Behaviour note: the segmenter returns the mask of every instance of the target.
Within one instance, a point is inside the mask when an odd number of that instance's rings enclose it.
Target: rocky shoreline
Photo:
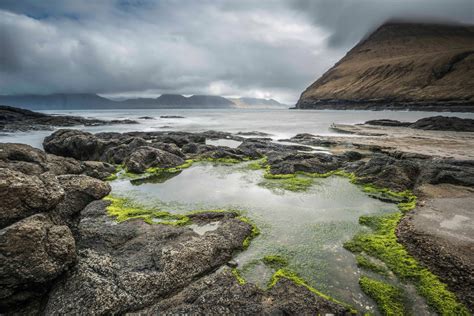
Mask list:
[[[305,109],[318,110],[354,110],[393,111],[417,111],[440,112],[474,112],[474,104],[470,101],[465,101],[455,100],[451,101],[447,100],[434,101],[430,100],[425,102],[421,101],[399,101],[387,99],[385,100],[356,100],[334,99],[306,99],[300,99],[294,108],[305,110]]]
[[[50,115],[14,107],[4,105],[0,105],[0,132],[11,133],[13,132],[39,130],[53,130],[53,127],[68,127],[80,125],[87,126],[96,126],[116,124],[138,124],[138,121],[128,120],[129,119],[107,121],[96,119],[89,119],[78,116]]]
[[[178,221],[166,214],[152,214],[158,218],[167,218],[169,224],[151,225],[147,223],[145,210],[106,197],[110,192],[110,185],[102,180],[113,179],[119,164],[129,173],[158,176],[176,172],[199,160],[232,163],[255,159],[254,166],[265,169],[265,177],[282,181],[290,190],[304,190],[306,184],[301,182],[300,175],[309,178],[339,175],[348,177],[373,197],[399,203],[401,221],[393,241],[419,261],[420,269],[426,266],[438,276],[423,272],[437,282],[443,281],[455,295],[443,288],[427,288],[426,299],[438,313],[444,309],[432,295],[444,295],[445,305],[462,314],[468,312],[458,301],[473,310],[473,298],[470,289],[474,287],[473,272],[474,265],[472,235],[464,225],[472,218],[468,209],[452,207],[456,205],[472,205],[472,188],[474,184],[474,163],[466,149],[466,158],[412,153],[401,150],[394,145],[393,149],[358,145],[359,139],[322,138],[307,134],[298,135],[291,139],[294,145],[283,145],[266,138],[248,138],[228,133],[212,131],[200,133],[172,132],[88,133],[78,130],[59,130],[44,139],[45,152],[22,144],[0,144],[0,183],[2,199],[0,223],[0,312],[10,314],[113,314],[117,313],[262,314],[298,314],[331,313],[342,316],[352,312],[349,307],[323,295],[283,268],[276,273],[269,289],[263,290],[240,279],[231,261],[235,253],[243,250],[258,232],[250,221],[233,212],[215,212],[211,210],[181,215]],[[187,226],[191,223],[217,222],[217,229],[200,235]],[[232,139],[243,142],[236,148],[207,145],[206,139]],[[431,210],[441,213],[448,224],[441,225],[440,216],[431,216],[432,223],[427,226],[424,218]],[[326,145],[334,154],[310,152],[310,145]],[[367,250],[363,254],[383,261],[387,258],[382,250],[372,253]],[[403,278],[403,272],[387,260],[386,264],[398,277]],[[123,215],[126,220],[117,222],[111,213]],[[377,301],[379,292],[370,287],[373,298]],[[434,137],[431,141],[431,146],[438,146],[440,140]],[[452,216],[458,216],[454,223],[449,224]],[[465,192],[455,196],[450,192]]]

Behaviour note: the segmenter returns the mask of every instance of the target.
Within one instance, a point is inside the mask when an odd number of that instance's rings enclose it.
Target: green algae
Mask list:
[[[378,264],[374,262],[367,256],[362,254],[358,254],[357,256],[356,254],[356,261],[358,266],[362,268],[376,273],[382,275],[388,275],[388,272],[386,267],[380,264]]]
[[[277,284],[279,280],[283,278],[288,280],[299,286],[302,286],[314,294],[324,299],[343,306],[349,310],[353,314],[357,314],[357,312],[354,308],[349,305],[339,301],[323,293],[311,286],[303,279],[297,274],[287,269],[283,268],[278,270],[273,274],[271,279],[268,285],[268,289],[270,289]]]
[[[262,260],[264,264],[275,269],[279,269],[284,267],[288,265],[288,260],[285,258],[279,255],[266,255],[268,256],[264,256],[264,258]]]
[[[187,225],[190,221],[189,216],[178,214],[172,214],[168,212],[148,209],[130,202],[129,200],[122,198],[114,197],[109,195],[103,199],[112,203],[106,208],[108,214],[114,217],[119,222],[126,221],[132,219],[140,219],[149,224],[156,224],[178,226]]]
[[[306,191],[310,187],[312,186],[314,182],[312,178],[298,177],[294,176],[290,177],[270,178],[274,180],[277,179],[276,181],[271,181],[261,182],[260,185],[271,189],[281,189],[296,192]],[[279,175],[282,176],[284,175]]]
[[[247,249],[250,245],[251,240],[260,235],[260,231],[256,224],[252,222],[249,218],[242,216],[240,216],[236,218],[243,222],[248,224],[251,226],[251,230],[250,235],[245,238],[242,245],[244,249]]]
[[[438,277],[422,266],[413,257],[409,255],[403,245],[398,242],[395,232],[397,226],[403,215],[402,212],[399,212],[381,216],[364,216],[360,218],[360,223],[368,226],[372,228],[373,232],[356,234],[353,239],[345,243],[344,247],[352,252],[359,253],[363,252],[384,262],[389,269],[403,281],[407,281],[414,284],[419,294],[424,297],[429,305],[442,315],[470,315],[465,306],[458,302],[454,294],[448,290],[445,284],[440,281]]]
[[[238,269],[237,268],[233,268],[231,271],[234,276],[239,284],[241,285],[245,285],[246,284],[246,280],[242,277]]]
[[[399,288],[379,280],[374,279],[364,276],[362,276],[359,281],[360,286],[364,293],[376,301],[378,307],[380,311],[383,315],[391,316],[406,315],[407,313],[405,309],[403,291]]]

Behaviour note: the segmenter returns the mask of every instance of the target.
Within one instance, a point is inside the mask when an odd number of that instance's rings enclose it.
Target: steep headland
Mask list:
[[[303,92],[295,107],[302,109],[400,109],[438,111],[474,111],[474,26],[390,22],[381,26],[353,48],[338,62]]]

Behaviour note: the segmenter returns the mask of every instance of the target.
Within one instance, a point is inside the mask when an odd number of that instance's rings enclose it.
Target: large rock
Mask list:
[[[203,315],[350,315],[349,310],[341,305],[334,303],[315,295],[302,286],[297,285],[289,280],[282,278],[269,290],[263,290],[254,285],[249,283],[242,285],[238,283],[228,269],[210,275],[200,279],[182,291],[175,294],[169,298],[138,312],[142,314]]]
[[[68,227],[55,225],[45,214],[36,214],[0,230],[0,310],[6,309],[11,305],[18,305],[17,301],[22,301],[41,294],[46,290],[48,283],[56,278],[68,268],[74,261],[76,256],[74,239]]]
[[[63,200],[64,196],[64,191],[55,176],[47,173],[39,175],[35,175],[29,176],[17,171],[9,170],[11,169],[0,168],[0,228],[4,227],[29,216],[36,213],[45,212],[54,208],[57,204]]]
[[[65,192],[65,197],[50,213],[55,223],[60,224],[66,224],[74,229],[78,213],[83,209],[91,202],[102,198],[109,194],[111,189],[109,184],[105,182],[83,175],[62,175],[57,177],[58,181]]]
[[[187,227],[176,227],[164,225],[149,225],[140,220],[132,220],[118,224],[106,214],[105,209],[108,202],[98,201],[92,203],[82,212],[79,227],[80,239],[79,246],[79,262],[70,275],[56,286],[51,293],[45,310],[45,314],[115,314],[140,309],[153,304],[188,285],[197,278],[213,271],[231,259],[234,252],[242,248],[242,241],[250,234],[251,226],[233,217],[223,216],[212,219],[219,222],[217,229],[199,235]]]
[[[401,191],[413,189],[420,172],[420,168],[419,164],[411,160],[399,159],[394,158],[387,155],[379,154],[375,154],[367,163],[359,167],[355,172],[356,176],[358,177],[360,182],[373,184],[381,188],[388,188],[395,191]]]
[[[104,179],[115,171],[115,167],[107,163],[90,161],[78,161],[72,158],[63,157],[45,153],[38,149],[25,144],[5,143],[0,143],[0,168],[7,168],[21,172],[30,175],[38,175],[47,172],[57,175],[66,174],[85,174],[100,179]]]
[[[71,130],[63,129],[55,132],[44,139],[43,146],[46,152],[61,156],[74,158],[80,160],[100,160],[103,153],[107,148],[115,145],[110,141],[105,141],[98,138],[90,133],[77,130]]]
[[[180,157],[166,151],[152,147],[147,146],[137,148],[125,161],[124,164],[127,170],[131,172],[137,173],[141,173],[145,172],[148,168],[152,167],[165,168],[175,167],[180,165],[184,163],[184,160]]]

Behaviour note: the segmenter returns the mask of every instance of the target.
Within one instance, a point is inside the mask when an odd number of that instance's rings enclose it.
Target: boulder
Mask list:
[[[31,297],[42,294],[46,289],[48,284],[66,270],[75,260],[75,242],[71,232],[67,226],[56,225],[44,214],[35,214],[0,230],[0,311],[11,305],[16,305],[18,301],[23,301]]]
[[[188,227],[178,227],[167,225],[150,225],[139,219],[126,221],[118,224],[106,214],[107,201],[91,202],[82,212],[78,228],[81,237],[78,244],[79,262],[67,278],[56,284],[50,294],[45,310],[45,314],[110,314],[123,313],[140,309],[155,303],[187,286],[201,276],[210,273],[230,260],[234,252],[242,248],[242,242],[251,233],[251,226],[234,217],[220,217],[218,229],[200,235],[195,233]]]
[[[101,160],[101,157],[107,148],[117,145],[112,141],[102,140],[90,133],[78,130],[61,129],[46,137],[43,142],[43,146],[46,152],[61,156],[74,158],[80,160]]]
[[[124,162],[126,169],[131,172],[137,173],[141,173],[145,172],[148,168],[152,167],[165,168],[175,167],[180,165],[184,163],[184,160],[180,157],[163,150],[148,146],[147,146],[137,148],[131,155],[130,154]]]
[[[83,175],[62,175],[57,177],[59,183],[65,193],[64,199],[50,212],[51,216],[55,223],[60,224],[66,224],[74,229],[76,222],[76,218],[79,212],[87,206],[91,202],[102,198],[109,194],[111,189],[108,183]]]
[[[401,191],[413,189],[420,173],[420,166],[415,160],[401,160],[382,154],[374,154],[372,158],[366,163],[355,170],[355,173],[361,183],[369,183],[381,188],[388,188],[395,191]]]
[[[48,173],[30,176],[20,172],[0,167],[0,228],[4,227],[29,216],[36,213],[46,212],[54,208],[57,204],[63,200],[65,194],[63,189],[56,177]]]

